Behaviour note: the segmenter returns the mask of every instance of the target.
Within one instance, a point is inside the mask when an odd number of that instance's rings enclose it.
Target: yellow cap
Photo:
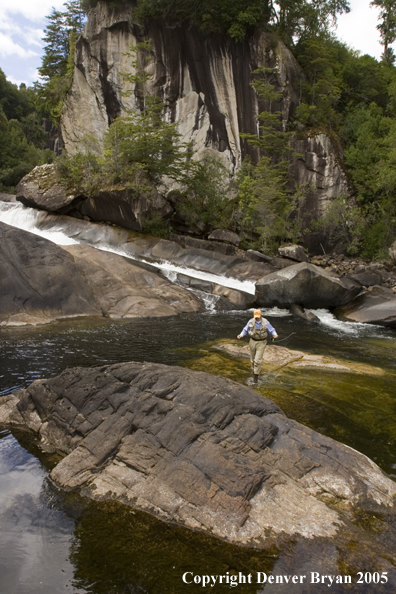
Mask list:
[[[257,309],[255,309],[253,313],[254,318],[261,318],[262,314],[261,315],[261,310]]]

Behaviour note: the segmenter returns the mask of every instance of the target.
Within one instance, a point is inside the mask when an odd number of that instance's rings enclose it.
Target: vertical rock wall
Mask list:
[[[290,51],[271,33],[258,33],[251,39],[238,43],[219,35],[208,35],[193,27],[165,27],[163,23],[153,21],[144,26],[134,21],[132,6],[121,9],[110,9],[106,3],[100,2],[89,14],[87,25],[76,46],[73,82],[65,103],[61,121],[62,136],[67,151],[72,154],[78,150],[84,138],[95,137],[99,152],[108,126],[115,118],[128,110],[139,109],[139,91],[134,84],[125,80],[123,74],[134,74],[133,59],[130,54],[130,47],[148,40],[153,48],[153,58],[144,66],[149,77],[144,90],[162,97],[168,106],[165,116],[169,121],[176,121],[183,140],[192,143],[198,158],[206,151],[216,151],[232,174],[238,169],[244,156],[249,153],[256,160],[257,152],[239,137],[241,133],[255,133],[257,129],[257,115],[264,109],[270,109],[264,100],[259,100],[251,86],[254,70],[261,66],[275,68],[272,82],[283,94],[282,101],[272,104],[271,111],[282,111],[285,127],[299,100],[297,91],[302,75],[300,68]],[[328,200],[347,191],[346,179],[339,165],[331,140],[322,134],[297,142],[296,150],[302,155],[291,164],[293,176],[298,182],[316,185],[318,203],[310,206],[319,213]]]

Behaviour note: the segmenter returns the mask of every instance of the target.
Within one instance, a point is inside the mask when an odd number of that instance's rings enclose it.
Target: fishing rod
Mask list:
[[[280,340],[278,340],[276,341],[277,343],[282,342],[286,340],[292,336],[296,334],[296,332],[293,332],[286,337]],[[273,337],[272,342],[274,342],[275,340]]]

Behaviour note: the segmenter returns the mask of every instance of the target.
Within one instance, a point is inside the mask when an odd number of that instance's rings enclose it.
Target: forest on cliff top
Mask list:
[[[100,157],[87,150],[70,159],[63,155],[59,158],[59,168],[67,184],[87,193],[96,191],[104,179],[112,179],[112,183],[141,184],[147,194],[152,188],[161,189],[161,178],[165,175],[179,181],[180,191],[175,203],[180,215],[194,222],[199,214],[203,221],[202,236],[216,226],[229,227],[250,237],[250,246],[271,249],[281,241],[299,241],[306,229],[302,229],[297,212],[310,188],[295,187],[289,178],[287,165],[290,154],[290,139],[295,135],[311,135],[323,132],[332,137],[340,149],[351,190],[351,197],[340,197],[316,225],[344,243],[348,252],[371,258],[384,256],[396,235],[396,77],[395,58],[391,45],[396,38],[396,0],[373,0],[381,10],[378,26],[383,44],[383,55],[380,61],[352,50],[338,40],[333,30],[337,15],[349,9],[347,0],[202,0],[111,0],[107,3],[113,8],[133,4],[139,19],[160,19],[172,25],[187,24],[201,28],[209,35],[214,33],[228,36],[231,43],[240,43],[259,29],[269,31],[281,39],[293,53],[303,72],[299,90],[300,101],[287,130],[283,130],[280,113],[260,113],[260,135],[247,140],[262,151],[258,163],[245,161],[239,174],[232,181],[230,201],[230,181],[218,161],[212,158],[201,164],[186,159],[186,147],[181,146],[175,126],[161,121],[162,105],[154,98],[147,98],[140,114],[119,119],[110,126],[104,152]],[[14,86],[0,73],[0,191],[12,191],[22,176],[38,164],[52,161],[55,156],[47,147],[48,141],[42,126],[43,119],[58,123],[64,98],[71,84],[75,43],[84,25],[88,11],[97,4],[96,0],[72,0],[65,3],[63,12],[54,10],[49,16],[39,80],[30,88]],[[276,91],[271,83],[271,73],[263,69],[256,76],[255,91],[263,97],[277,101]],[[147,231],[167,234],[170,226],[158,220],[148,222]],[[126,150],[126,139],[135,138],[134,151]],[[151,48],[142,48],[149,56]],[[117,155],[113,147],[117,137]],[[136,57],[132,48],[131,61]]]

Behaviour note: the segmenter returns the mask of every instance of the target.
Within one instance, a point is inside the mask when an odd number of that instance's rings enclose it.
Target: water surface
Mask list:
[[[228,545],[210,537],[164,523],[116,503],[100,504],[85,501],[76,495],[60,493],[48,480],[48,473],[57,459],[39,452],[33,436],[19,432],[12,434],[4,428],[0,434],[0,594],[26,594],[67,592],[101,594],[147,593],[160,594],[209,590],[197,585],[184,585],[180,577],[186,572],[215,574],[281,571],[318,571],[322,563],[339,571],[347,571],[374,570],[376,560],[371,550],[389,549],[389,576],[393,570],[396,532],[392,519],[373,515],[357,517],[355,521],[367,531],[367,543],[360,542],[357,551],[352,537],[344,537],[344,542],[312,541],[304,543],[288,539],[281,550],[256,551]],[[376,327],[340,323],[326,312],[319,312],[323,323],[319,326],[309,326],[276,309],[267,314],[279,333],[280,345],[376,366],[386,371],[382,377],[323,371],[293,370],[263,375],[258,390],[281,405],[286,414],[361,451],[375,460],[387,473],[396,476],[396,340],[393,332]],[[105,320],[62,322],[36,328],[2,329],[0,333],[1,362],[0,393],[5,394],[28,385],[36,378],[54,376],[70,366],[90,366],[134,360],[186,366],[223,375],[240,382],[247,382],[250,376],[249,361],[231,359],[213,348],[219,339],[235,339],[250,316],[247,312],[193,314],[175,318],[116,321]],[[314,592],[392,592],[396,590],[396,577],[394,573],[391,586],[356,585],[352,587],[316,586]],[[262,592],[262,587],[242,584],[230,591],[243,592]],[[265,587],[265,592],[311,592],[297,587],[291,589]],[[229,585],[208,591],[230,592]]]

